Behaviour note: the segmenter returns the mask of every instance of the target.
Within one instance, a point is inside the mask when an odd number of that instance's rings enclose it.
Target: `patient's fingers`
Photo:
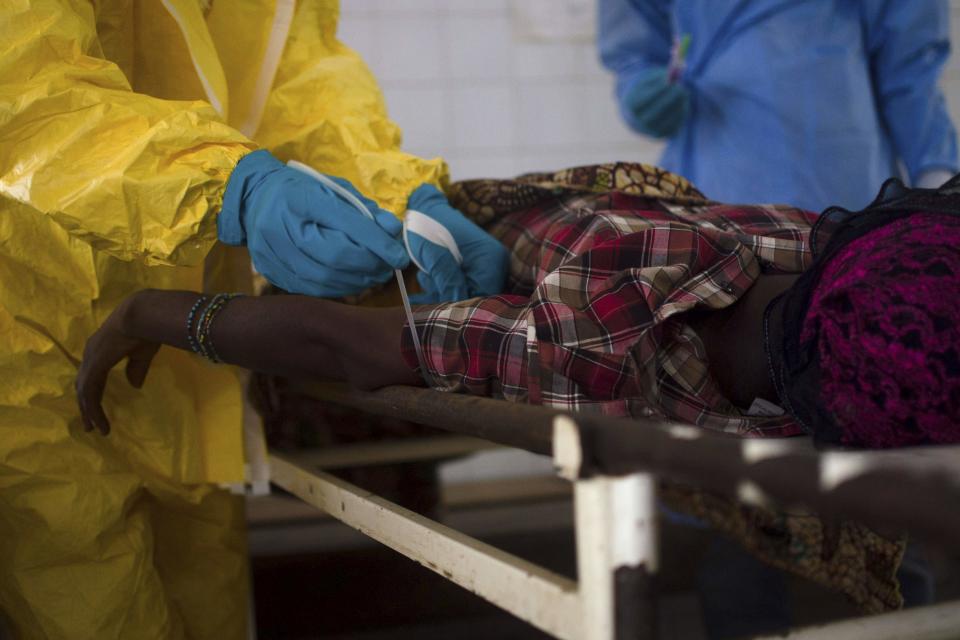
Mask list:
[[[102,408],[102,399],[106,381],[106,376],[109,369],[103,370],[102,368],[90,365],[86,357],[78,373],[76,386],[78,402],[85,431],[90,432],[95,428],[106,436],[110,431],[110,424]]]
[[[78,384],[77,389],[77,393],[78,405],[80,409],[80,414],[84,429],[87,433],[95,427],[88,416],[88,412],[86,408],[86,403],[80,392]]]
[[[109,434],[111,427],[102,406],[102,400],[108,376],[111,369],[124,358],[139,348],[141,343],[131,341],[111,329],[109,321],[88,339],[77,375],[76,389],[78,402],[85,429],[91,432],[95,427],[103,435]]]
[[[126,368],[126,378],[133,387],[138,389],[142,387],[152,361],[159,348],[159,344],[145,343],[131,351]]]

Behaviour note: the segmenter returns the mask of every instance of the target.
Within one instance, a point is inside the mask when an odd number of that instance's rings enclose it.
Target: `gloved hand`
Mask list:
[[[628,124],[636,131],[653,137],[662,138],[671,136],[677,132],[687,117],[690,99],[689,92],[681,83],[669,83],[667,68],[652,68],[641,73],[626,89],[621,96],[621,111]]]
[[[505,284],[509,263],[509,253],[505,247],[449,204],[445,196],[435,186],[426,184],[415,190],[408,200],[407,225],[405,235],[411,257],[421,270],[417,278],[424,292],[410,297],[411,301],[418,304],[446,302],[501,293]],[[429,219],[414,225],[415,211]]]
[[[247,246],[255,267],[268,281],[290,292],[322,297],[337,297],[356,294],[373,285],[390,279],[395,268],[406,268],[410,258],[400,240],[401,224],[394,215],[364,197],[346,180],[333,178],[364,203],[374,215],[375,221],[368,219],[341,196],[312,177],[282,163],[265,150],[250,153],[240,160],[229,179],[222,209],[217,221],[219,240],[225,244]]]

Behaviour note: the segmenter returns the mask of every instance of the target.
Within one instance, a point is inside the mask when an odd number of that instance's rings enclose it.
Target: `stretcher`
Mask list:
[[[578,580],[562,576],[403,508],[329,474],[314,452],[297,455],[270,453],[270,481],[308,503],[557,638],[568,640],[614,640],[657,637],[651,581],[658,569],[658,524],[656,492],[658,478],[703,485],[748,504],[808,507],[821,513],[906,532],[931,544],[955,545],[960,529],[960,447],[932,447],[890,451],[819,451],[806,439],[745,439],[708,432],[692,426],[647,419],[631,420],[558,412],[548,408],[408,387],[389,387],[369,393],[336,384],[303,382],[296,389],[318,399],[386,417],[398,418],[551,457],[558,475],[573,484]],[[960,636],[960,601],[837,622],[790,632],[789,638],[947,639]]]

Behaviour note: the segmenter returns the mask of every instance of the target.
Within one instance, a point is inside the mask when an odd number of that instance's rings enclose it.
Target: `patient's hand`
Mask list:
[[[405,318],[401,308],[363,308],[300,295],[278,295],[262,297],[240,297],[232,300],[217,314],[216,331],[210,335],[221,361],[265,373],[288,377],[344,380],[361,389],[370,389],[392,384],[420,384],[420,376],[407,366],[399,347]],[[91,432],[95,428],[105,435],[110,432],[110,425],[101,405],[105,386],[110,370],[126,358],[126,378],[136,389],[142,386],[154,356],[162,344],[191,351],[185,322],[190,311],[203,301],[199,292],[146,290],[128,297],[88,340],[76,382],[77,397],[85,429]]]
[[[102,408],[102,398],[108,375],[111,369],[121,361],[127,358],[126,377],[130,384],[139,389],[143,384],[153,358],[160,346],[158,342],[151,342],[131,336],[125,329],[131,309],[136,300],[136,296],[129,297],[112,313],[104,324],[88,339],[76,380],[76,391],[84,428],[88,432],[96,428],[105,436],[110,432],[110,424]]]

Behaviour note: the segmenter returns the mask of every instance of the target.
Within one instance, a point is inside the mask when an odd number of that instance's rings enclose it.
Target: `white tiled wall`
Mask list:
[[[599,65],[589,23],[595,0],[341,0],[340,39],[363,55],[383,87],[391,116],[404,130],[405,149],[420,156],[444,156],[449,162],[453,179],[511,176],[517,173],[614,160],[653,162],[659,157],[661,145],[633,133],[622,124],[612,96],[612,77]],[[943,82],[954,123],[960,124],[960,55],[953,56]],[[960,0],[951,0],[951,24],[954,47],[960,50]]]
[[[476,177],[503,177],[525,172],[619,159],[653,162],[659,155],[659,146],[632,134],[619,119],[612,96],[612,79],[598,63],[590,25],[577,23],[566,38],[556,12],[566,10],[573,18],[593,17],[593,0],[435,0],[341,0],[340,39],[360,53],[377,77],[386,96],[390,115],[404,130],[404,150],[426,157],[442,156],[449,162],[453,179]],[[540,35],[527,14],[547,11],[552,14],[551,32]]]

